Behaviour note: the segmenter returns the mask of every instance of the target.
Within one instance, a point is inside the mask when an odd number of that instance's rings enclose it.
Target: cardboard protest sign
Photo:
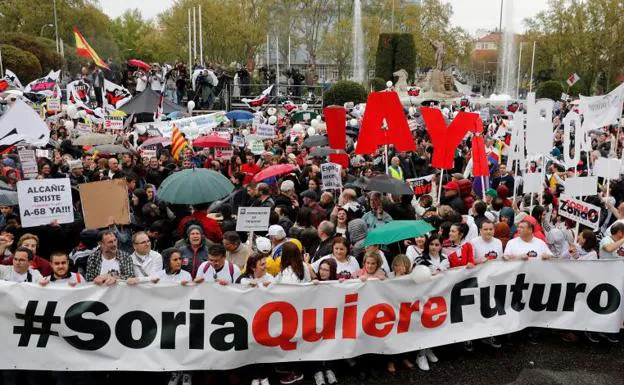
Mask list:
[[[246,232],[247,231],[265,231],[268,229],[271,210],[271,207],[239,207],[236,223],[236,231]]]
[[[88,133],[92,132],[92,128],[90,123],[80,122],[78,122],[75,126],[75,130],[79,132]]]
[[[273,139],[275,136],[275,127],[271,125],[267,124],[259,124],[256,130],[256,135],[261,138],[266,139]]]
[[[413,189],[415,197],[417,198],[424,195],[430,194],[432,190],[432,179],[434,174],[418,178],[410,179],[405,180],[410,186]]]
[[[48,98],[46,104],[46,108],[48,112],[57,112],[61,111],[61,103],[60,98]]]
[[[36,149],[36,157],[39,158],[44,158],[51,159],[51,156],[49,150],[41,149]]]
[[[95,229],[105,227],[109,225],[109,218],[113,218],[116,224],[130,224],[130,218],[128,192],[127,187],[124,179],[111,180],[87,183],[79,185],[79,189],[83,212],[85,227]]]
[[[157,150],[155,149],[142,149],[141,152],[141,158],[144,159],[148,159],[157,158]]]
[[[124,128],[124,123],[123,119],[110,117],[105,118],[104,128],[107,130],[123,130]]]
[[[249,143],[249,148],[251,152],[255,155],[261,155],[265,150],[264,145],[265,144],[261,141],[256,140]]]
[[[321,165],[322,184],[322,190],[327,190],[338,189],[342,188],[341,168],[343,168],[338,164],[330,163],[326,163]]]
[[[234,152],[233,148],[229,147],[217,147],[214,149],[215,157],[216,159],[221,160],[227,160],[231,159],[234,154]]]
[[[601,213],[601,208],[585,202],[563,195],[559,198],[559,207],[558,214],[563,217],[573,220],[591,228],[592,229],[597,230],[599,226],[600,215]]]
[[[235,135],[232,139],[232,146],[235,147],[244,147],[245,145],[245,139],[244,137],[239,135]]]
[[[30,150],[24,149],[18,151],[18,154],[24,178],[29,179],[35,179],[38,175],[38,168],[36,160],[35,150]]]
[[[231,139],[231,133],[228,131],[215,131],[216,136],[217,136],[228,141],[232,140]]]
[[[74,217],[70,182],[68,178],[61,179],[39,179],[19,181],[17,184],[17,188],[21,222],[24,228],[50,224],[54,219],[59,223],[73,223]]]

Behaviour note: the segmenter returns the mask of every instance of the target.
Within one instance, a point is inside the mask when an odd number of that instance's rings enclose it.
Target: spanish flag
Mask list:
[[[174,160],[178,160],[180,156],[180,152],[189,144],[178,129],[174,124],[173,128],[173,132],[171,141],[172,151],[172,155]]]
[[[88,43],[75,26],[73,30],[76,43],[76,51],[77,55],[87,58],[92,59],[95,64],[100,67],[110,70],[109,66],[103,61]]]

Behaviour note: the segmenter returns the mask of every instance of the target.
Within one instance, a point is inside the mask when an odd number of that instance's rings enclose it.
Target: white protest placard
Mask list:
[[[333,163],[326,163],[321,165],[322,185],[322,190],[342,189],[341,165]]]
[[[75,126],[75,130],[79,132],[84,132],[88,133],[92,132],[92,128],[90,124],[88,123],[82,122],[78,122]]]
[[[216,159],[221,160],[227,160],[231,159],[234,154],[234,152],[233,148],[229,147],[217,147],[214,149],[215,157]]]
[[[266,231],[269,226],[269,220],[271,209],[270,207],[239,207],[237,218],[236,231]]]
[[[51,156],[49,150],[41,149],[36,149],[36,157],[39,158],[44,158],[51,159]]]
[[[153,149],[142,149],[141,152],[141,158],[146,159],[146,158],[149,159],[156,158],[157,156],[157,150]]]
[[[251,152],[255,155],[259,155],[261,154],[265,151],[264,144],[262,141],[253,141],[249,144],[249,148]]]
[[[231,139],[231,135],[229,131],[215,131],[214,133],[219,137],[228,141],[232,140]]]
[[[135,124],[135,128],[139,130],[147,130],[151,128],[155,129],[159,132],[158,136],[164,136],[170,138],[173,134],[173,127],[174,125],[179,129],[181,133],[185,134],[187,139],[194,139],[203,134],[212,132],[216,128],[222,123],[228,122],[225,111],[219,111],[214,113],[173,120],[155,122],[141,123]]]
[[[526,193],[538,193],[541,191],[542,181],[542,177],[541,173],[528,173],[523,176],[523,191],[526,195]]]
[[[573,220],[591,228],[592,229],[597,230],[599,226],[600,215],[601,213],[601,208],[585,202],[570,197],[566,195],[561,195],[559,199],[559,207],[558,214],[563,217]]]
[[[526,101],[527,108],[526,125],[526,149],[528,155],[537,155],[548,154],[552,150],[553,144],[553,126],[552,121],[554,101],[547,99],[536,100],[534,92],[529,92]]]
[[[271,125],[267,124],[261,124],[257,127],[255,135],[256,134],[259,138],[260,137],[264,139],[273,139],[275,136],[275,127]]]
[[[74,217],[70,181],[68,177],[60,179],[39,179],[19,181],[17,185],[18,199],[22,226],[26,228],[31,227],[50,224],[54,219],[59,223],[73,223]]]
[[[123,119],[110,117],[105,118],[104,128],[107,130],[123,130],[124,128],[124,124]]]
[[[583,128],[588,131],[594,129],[598,129],[615,123],[622,113],[622,105],[624,101],[624,82],[607,95],[589,97],[581,95],[579,105],[580,111],[584,119],[583,124]]]
[[[410,179],[405,180],[410,186],[413,189],[415,197],[417,198],[424,195],[430,194],[432,191],[432,181],[434,174],[418,178]]]
[[[232,146],[235,147],[244,147],[245,145],[245,139],[244,137],[239,135],[235,135],[232,139]]]
[[[574,177],[568,178],[564,181],[565,195],[574,197],[597,195],[597,185],[598,181],[596,176],[591,176],[589,177]]]
[[[47,102],[46,107],[48,112],[60,112],[61,110],[61,102],[59,98],[49,98],[51,99],[47,99]]]
[[[38,175],[38,168],[36,160],[36,154],[34,150],[23,149],[18,151],[18,154],[23,174],[26,179],[35,179]]]
[[[602,157],[597,159],[593,166],[593,175],[596,176],[611,179],[617,179],[620,177],[620,173],[621,163],[620,159],[614,158],[606,158]]]

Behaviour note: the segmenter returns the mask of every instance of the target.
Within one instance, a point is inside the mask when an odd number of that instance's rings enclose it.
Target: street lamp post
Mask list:
[[[45,27],[54,27],[54,25],[52,24],[45,24],[41,27],[40,32],[40,36],[44,35],[43,34],[43,31]]]
[[[56,5],[56,0],[53,0],[54,19],[55,33],[56,49],[57,55],[59,52],[59,45],[58,26],[57,12]]]

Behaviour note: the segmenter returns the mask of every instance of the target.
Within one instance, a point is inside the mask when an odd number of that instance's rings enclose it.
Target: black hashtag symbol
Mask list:
[[[55,311],[57,302],[53,301],[47,302],[43,315],[37,315],[37,311],[38,301],[29,301],[26,307],[25,313],[15,313],[16,319],[25,321],[22,326],[14,326],[13,333],[20,335],[18,347],[29,346],[30,339],[32,335],[39,335],[37,347],[41,348],[46,347],[50,336],[58,336],[58,332],[52,331],[51,328],[53,324],[60,324],[60,317],[55,315]],[[42,327],[35,327],[34,323],[39,323]]]

